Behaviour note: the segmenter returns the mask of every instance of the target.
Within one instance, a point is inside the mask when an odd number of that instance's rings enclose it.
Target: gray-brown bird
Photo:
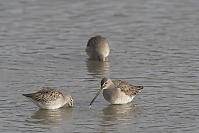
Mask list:
[[[109,52],[110,52],[108,40],[105,38],[101,36],[97,36],[90,38],[88,41],[86,49],[87,54],[89,57],[89,58],[100,61],[107,61],[108,59]]]
[[[47,87],[35,93],[26,94],[22,94],[22,95],[27,97],[31,99],[33,103],[37,105],[39,107],[43,109],[56,109],[62,107],[66,104],[68,104],[69,107],[72,107],[73,105],[73,97],[69,94],[63,94],[58,90],[54,88]]]
[[[132,85],[125,81],[117,80],[112,80],[108,78],[103,78],[101,81],[101,87],[99,91],[98,91],[96,95],[91,102],[90,105],[92,105],[92,104],[100,93],[103,91],[103,95],[106,101],[107,101],[112,104],[125,104],[131,102],[138,92],[140,92],[143,88],[143,86],[136,86]]]

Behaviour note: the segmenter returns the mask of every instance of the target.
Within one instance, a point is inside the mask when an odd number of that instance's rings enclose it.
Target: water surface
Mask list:
[[[92,133],[97,132],[121,132],[125,133],[140,132],[186,132],[195,133],[199,132],[199,102],[199,43],[199,0],[125,0],[121,1],[117,0],[83,0],[5,0],[0,0],[0,91],[0,132],[35,132],[76,132],[88,132]],[[145,87],[142,92],[135,98],[131,104],[116,106],[110,105],[104,100],[101,94],[90,109],[88,105],[100,86],[100,81],[103,76],[107,76],[113,79],[122,79],[136,85],[144,85]],[[34,92],[46,86],[56,87],[67,93],[72,93],[75,100],[73,109],[65,107],[57,110],[41,110],[20,94],[25,93]],[[94,35],[101,35],[105,37],[109,40],[111,50],[109,62],[99,63],[88,59],[85,50],[87,40]]]

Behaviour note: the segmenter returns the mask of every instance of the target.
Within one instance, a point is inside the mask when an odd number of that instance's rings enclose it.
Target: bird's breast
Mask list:
[[[125,94],[126,93],[120,91],[117,89],[107,89],[103,91],[103,95],[106,101],[107,100],[109,103],[114,104],[124,104],[128,103],[132,101],[134,97],[129,96]]]

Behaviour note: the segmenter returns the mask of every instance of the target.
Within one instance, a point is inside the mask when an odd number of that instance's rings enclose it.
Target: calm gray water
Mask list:
[[[123,132],[121,133],[143,132],[147,133],[164,132],[174,133],[178,132],[199,133],[199,37],[199,0],[193,0],[94,0],[0,0],[0,113],[0,132],[18,133],[25,132],[31,133],[42,132],[67,133],[71,132],[78,133],[83,132],[98,133]],[[131,104],[116,106],[109,105],[101,94],[91,108],[89,108],[89,103],[100,86],[100,81],[103,76],[107,76],[113,79],[122,79],[136,85],[145,85],[144,91],[135,97]],[[56,87],[67,93],[72,93],[75,101],[73,109],[65,107],[57,110],[41,110],[20,94],[35,92],[46,86]],[[110,44],[111,50],[109,62],[103,63],[88,60],[85,50],[87,40],[93,35],[101,35],[107,37]]]

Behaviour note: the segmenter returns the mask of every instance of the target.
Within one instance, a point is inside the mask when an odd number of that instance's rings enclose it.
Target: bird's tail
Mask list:
[[[34,93],[29,93],[31,94],[21,94],[24,96],[28,97],[32,97]]]
[[[139,92],[145,87],[142,86],[135,86],[138,88]]]

